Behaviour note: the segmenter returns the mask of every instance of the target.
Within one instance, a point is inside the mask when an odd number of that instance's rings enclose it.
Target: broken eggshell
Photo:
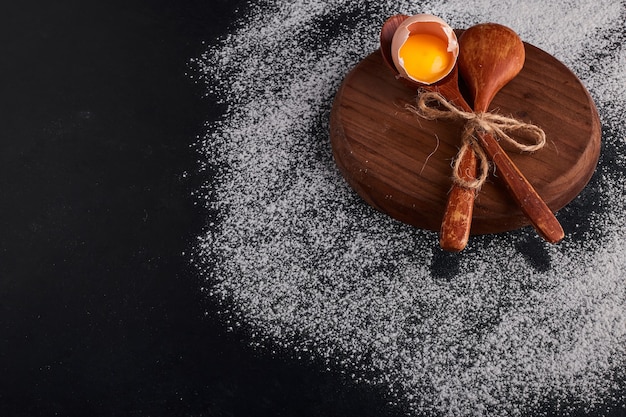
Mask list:
[[[459,46],[456,35],[451,27],[441,18],[428,14],[417,14],[407,18],[399,25],[394,34],[391,45],[391,55],[395,66],[400,76],[417,83],[428,85],[433,84],[447,76],[454,69],[459,52]],[[443,42],[444,49],[440,58],[444,58],[444,64],[431,71],[427,70],[428,75],[420,75],[407,69],[409,65],[400,52],[412,35],[429,35]],[[430,62],[425,62],[424,65],[430,65]]]

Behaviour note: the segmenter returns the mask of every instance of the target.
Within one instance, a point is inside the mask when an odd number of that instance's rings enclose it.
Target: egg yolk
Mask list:
[[[447,42],[434,35],[426,34],[411,34],[400,48],[398,53],[405,70],[410,76],[425,83],[432,83],[438,81],[444,73],[450,62],[453,56],[447,50]]]

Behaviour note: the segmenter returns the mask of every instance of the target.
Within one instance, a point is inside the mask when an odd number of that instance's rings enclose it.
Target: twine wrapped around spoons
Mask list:
[[[417,105],[406,105],[408,110],[427,120],[445,119],[458,120],[464,120],[465,124],[462,135],[462,145],[454,161],[453,170],[453,181],[460,186],[465,188],[479,190],[487,179],[489,171],[489,161],[488,157],[480,145],[476,142],[475,133],[480,131],[491,134],[498,140],[506,142],[521,152],[533,152],[542,148],[546,142],[545,132],[538,126],[509,117],[490,112],[477,113],[460,110],[439,93],[422,89],[418,96]],[[478,176],[470,180],[465,179],[459,172],[460,164],[465,153],[474,150],[480,166],[480,172]],[[525,144],[513,138],[511,134],[528,140],[533,144]]]

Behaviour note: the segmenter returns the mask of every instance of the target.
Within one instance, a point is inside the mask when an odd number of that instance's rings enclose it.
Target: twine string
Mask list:
[[[418,98],[417,105],[407,105],[408,110],[427,120],[448,119],[465,121],[461,139],[462,145],[454,160],[453,169],[453,180],[456,184],[466,188],[479,190],[487,179],[489,171],[489,161],[487,155],[476,139],[475,135],[480,132],[490,134],[498,140],[505,142],[521,152],[533,152],[542,148],[546,142],[545,132],[538,126],[494,113],[486,112],[477,113],[460,110],[447,100],[439,92],[421,91]],[[474,178],[460,171],[460,167],[464,154],[469,151],[473,151],[476,155],[479,167],[479,174]],[[523,138],[525,143],[510,136],[514,135],[518,138]]]

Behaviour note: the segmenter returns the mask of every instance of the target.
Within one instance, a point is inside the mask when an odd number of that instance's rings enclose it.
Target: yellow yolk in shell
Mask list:
[[[427,34],[412,34],[407,39],[398,52],[400,60],[403,64],[405,71],[412,77],[425,83],[432,83],[439,80],[449,65],[453,57],[451,53],[446,50],[448,46],[447,42],[433,35]]]

